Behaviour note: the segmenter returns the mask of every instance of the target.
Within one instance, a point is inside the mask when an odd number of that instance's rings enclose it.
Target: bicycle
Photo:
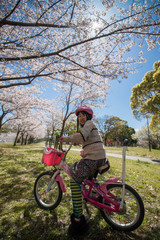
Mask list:
[[[106,222],[115,230],[132,231],[138,228],[142,224],[144,217],[144,205],[142,199],[138,193],[130,186],[125,183],[125,171],[126,145],[123,147],[122,158],[123,162],[122,167],[122,182],[120,182],[121,177],[111,178],[106,180],[101,184],[96,178],[99,173],[102,174],[108,170],[107,164],[98,170],[95,174],[93,178],[89,179],[85,179],[81,184],[83,200],[87,215],[88,221],[91,216],[87,204],[88,202],[100,210],[101,215]],[[37,203],[42,209],[49,210],[55,209],[60,203],[62,199],[62,194],[66,192],[65,184],[59,172],[63,169],[70,177],[69,166],[65,162],[66,156],[72,146],[71,144],[68,149],[65,153],[51,148],[44,148],[42,162],[49,166],[53,165],[55,169],[41,173],[37,178],[34,185],[34,195]]]

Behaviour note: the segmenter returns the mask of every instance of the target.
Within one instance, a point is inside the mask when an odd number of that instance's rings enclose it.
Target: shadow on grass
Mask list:
[[[160,164],[160,160],[154,159],[152,159],[152,161]]]
[[[0,233],[0,238],[7,240],[26,240],[30,239],[35,240],[50,240],[54,239],[65,240],[69,240],[74,239],[68,235],[68,228],[70,223],[69,220],[69,215],[67,221],[63,223],[63,219],[59,219],[56,210],[53,210],[52,212],[39,209],[34,201],[30,201],[30,202],[22,207],[15,207],[14,210],[15,213],[19,213],[19,217],[17,217],[14,221],[9,218],[3,218],[2,223],[3,232]],[[149,230],[144,232],[137,231],[125,233],[125,232],[116,231],[111,228],[107,225],[104,228],[101,224],[102,219],[97,214],[94,218],[89,221],[90,227],[90,233],[86,236],[79,237],[75,238],[81,240],[121,240],[121,239],[125,240],[134,239],[143,240],[160,239],[159,228],[155,228],[154,231],[151,229],[147,229]]]
[[[24,206],[18,207],[16,207],[13,209],[15,213],[19,215],[14,221],[8,218],[9,217],[4,217],[1,224],[2,226],[3,232],[0,233],[0,238],[5,239],[9,239],[13,240],[16,239],[26,240],[30,239],[35,240],[41,239],[50,240],[55,238],[58,239],[67,239],[67,231],[65,231],[65,225],[62,221],[58,221],[58,216],[57,218],[56,210],[51,212],[49,211],[44,211],[39,209],[36,204],[35,201],[31,201],[30,203]]]
[[[33,162],[33,161],[29,163],[29,168],[26,167],[26,161],[20,161],[15,165],[17,166],[13,165],[13,164],[6,167],[4,171],[1,171],[0,176],[1,185],[0,186],[0,215],[3,214],[4,211],[7,211],[7,207],[9,208],[9,212],[13,213],[12,212],[13,210],[15,205],[22,201],[26,201],[26,199],[34,199],[33,193],[34,183],[38,175],[43,171],[44,171],[44,167],[36,162],[37,161]],[[0,221],[1,219],[1,215],[0,217]]]

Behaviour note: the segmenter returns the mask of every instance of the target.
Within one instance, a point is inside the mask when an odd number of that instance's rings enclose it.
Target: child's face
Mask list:
[[[84,113],[80,112],[78,116],[78,120],[79,122],[82,126],[86,123],[87,119],[86,115]]]

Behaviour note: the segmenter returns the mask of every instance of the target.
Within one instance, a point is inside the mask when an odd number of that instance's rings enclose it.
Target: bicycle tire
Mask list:
[[[51,177],[54,174],[48,171],[40,174],[37,178],[34,185],[34,193],[35,199],[39,207],[45,210],[51,210],[56,208],[60,203],[62,199],[62,191],[59,182],[55,181],[54,180],[52,184],[51,181]],[[51,186],[48,185],[51,184]]]
[[[123,231],[132,231],[136,229],[142,224],[144,217],[144,213],[145,211],[143,202],[139,194],[130,186],[126,184],[125,187],[125,206],[124,211],[122,211],[118,213],[114,212],[110,212],[105,209],[100,209],[101,214],[103,218],[113,229]],[[120,203],[122,186],[121,182],[116,184],[110,184],[107,186],[107,190],[113,193],[118,198],[114,198],[114,201],[119,201]],[[104,197],[99,200],[104,203]],[[108,203],[106,202],[106,204],[110,204]]]

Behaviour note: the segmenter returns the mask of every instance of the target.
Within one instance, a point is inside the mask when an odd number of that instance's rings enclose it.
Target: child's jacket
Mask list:
[[[97,128],[95,124],[90,120],[89,119],[81,129],[79,133],[76,133],[67,137],[63,137],[65,142],[68,142],[80,144],[81,142],[84,151],[83,158],[86,159],[96,160],[105,159],[106,157],[105,151],[104,149],[102,140]]]

